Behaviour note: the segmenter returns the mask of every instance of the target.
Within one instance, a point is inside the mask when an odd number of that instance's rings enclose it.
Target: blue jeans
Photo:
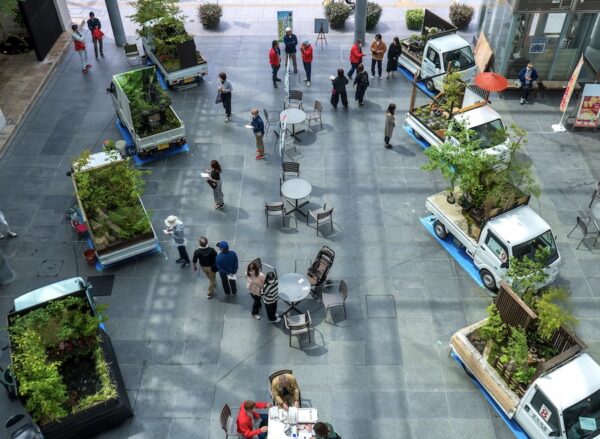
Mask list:
[[[303,62],[304,68],[306,73],[307,81],[310,81],[311,79],[311,62]]]
[[[267,426],[268,424],[268,415],[263,413],[260,414],[261,420],[260,426]],[[266,432],[258,435],[258,438],[261,439],[266,439],[268,433]]]
[[[348,72],[348,77],[351,78],[357,68],[360,63],[351,63],[351,68]]]

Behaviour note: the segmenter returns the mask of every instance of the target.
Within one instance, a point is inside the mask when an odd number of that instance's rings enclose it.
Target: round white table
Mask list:
[[[295,202],[290,204],[295,208],[285,213],[288,214],[297,211],[306,217],[306,215],[300,208],[308,203],[308,200],[299,205],[299,200],[306,198],[312,193],[312,185],[306,180],[299,178],[293,178],[295,179],[286,180],[281,187],[281,192],[284,198]]]
[[[600,203],[595,203],[592,208],[591,210],[592,214],[592,217],[597,228],[600,226]]]
[[[311,288],[310,282],[305,276],[297,273],[290,273],[279,277],[278,284],[279,291],[278,293],[280,298],[289,305],[288,309],[282,313],[285,314],[289,313],[292,309],[301,314],[301,311],[295,306],[303,300],[310,294]]]
[[[301,141],[296,135],[306,130],[303,129],[295,132],[295,124],[300,124],[306,120],[306,113],[299,109],[294,108],[290,108],[285,110],[280,113],[280,121],[282,125],[285,123],[292,125],[292,130],[289,134],[293,137],[299,142]]]

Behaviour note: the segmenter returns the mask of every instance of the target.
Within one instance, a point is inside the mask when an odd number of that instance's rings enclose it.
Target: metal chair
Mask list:
[[[256,264],[260,272],[261,271],[262,272],[263,271],[263,267],[267,267],[273,272],[277,275],[277,272],[274,266],[270,265],[266,263],[262,262],[261,258],[257,258],[250,262]]]
[[[139,50],[137,44],[133,43],[134,44],[125,44],[123,47],[124,53],[126,57],[127,63],[130,65],[137,65],[142,63],[142,61]]]
[[[268,221],[270,216],[274,216],[281,217],[285,228],[285,206],[284,202],[279,201],[277,202],[273,202],[269,203],[265,202],[265,213],[267,220],[267,227],[269,226]]]
[[[597,185],[596,189],[593,191],[591,199],[589,206],[590,209],[595,199],[600,199],[600,181]]]
[[[314,111],[308,114],[307,115],[307,120],[309,129],[311,121],[314,121],[319,120],[321,129],[323,129],[322,122],[322,114],[323,108],[321,103],[319,100],[315,100],[314,107]]]
[[[279,118],[279,114],[281,114],[277,111],[269,111],[263,108],[263,112],[265,119],[266,123],[265,130],[265,137],[267,134],[268,130],[271,125],[277,125],[280,123]],[[274,129],[273,130],[273,131],[277,138],[280,134]],[[274,119],[271,118],[273,117]]]
[[[316,230],[318,236],[319,230],[319,226],[326,223],[330,223],[331,230],[333,231],[333,226],[332,213],[334,208],[326,209],[326,202],[323,207],[315,210],[309,210],[306,219],[306,224],[309,225],[309,219],[311,218],[315,219],[317,225]]]
[[[231,413],[230,407],[226,403],[221,411],[220,420],[222,429],[224,430],[226,434],[225,439],[227,439],[230,437],[242,438],[243,436],[237,432],[237,428]]]
[[[345,281],[341,280],[339,283],[339,287],[338,291],[333,293],[329,293],[323,292],[321,296],[321,301],[325,309],[326,314],[325,316],[325,320],[327,323],[327,318],[328,310],[331,308],[342,306],[344,311],[344,318],[347,318],[345,303],[348,295],[348,287]],[[330,283],[325,286],[325,289],[337,284],[335,283]]]
[[[575,230],[575,229],[579,228],[583,235],[577,247],[575,248],[579,249],[580,245],[587,239],[595,235],[594,246],[595,247],[597,242],[600,235],[600,231],[594,223],[594,231],[589,231],[588,228],[590,226],[591,218],[589,217],[581,217],[577,216],[577,222],[573,229],[569,233],[567,236],[568,238]],[[587,222],[583,220],[587,220]]]
[[[288,95],[284,100],[284,109],[293,107],[292,106],[292,105],[297,106],[298,110],[303,108],[302,101],[303,96],[303,92],[299,90],[290,90]],[[286,104],[286,100],[287,102],[287,107]]]
[[[299,336],[307,333],[309,337],[309,344],[311,341],[311,335],[310,331],[311,319],[309,311],[306,311],[306,313],[292,316],[288,314],[284,314],[284,323],[285,327],[289,330],[289,346],[292,347],[291,341],[293,336]]]
[[[300,164],[297,162],[293,162],[289,161],[291,162],[283,162],[282,165],[282,169],[281,176],[284,182],[287,176],[293,176],[297,178],[301,177],[300,176],[300,170],[299,172]]]

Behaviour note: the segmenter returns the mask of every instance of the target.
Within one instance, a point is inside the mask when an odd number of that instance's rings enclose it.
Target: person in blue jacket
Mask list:
[[[528,100],[529,93],[532,87],[532,83],[538,79],[538,74],[532,63],[528,62],[526,67],[522,68],[518,74],[518,78],[521,83],[521,89],[524,91],[520,100],[521,105],[528,104]]]
[[[286,60],[286,69],[287,67],[289,57],[293,61],[294,73],[298,73],[297,63],[296,56],[296,47],[298,44],[298,40],[296,35],[292,33],[292,29],[288,26],[285,30],[285,34],[283,40],[285,46]]]
[[[263,140],[264,132],[264,124],[262,119],[259,114],[259,110],[256,109],[251,110],[252,119],[250,125],[252,126],[253,132],[255,136],[256,142],[256,160],[260,160],[264,159],[264,144]]]
[[[229,249],[229,245],[227,241],[221,241],[215,245],[220,249],[220,252],[217,256],[216,261],[216,265],[220,275],[224,291],[226,295],[232,294],[236,296],[237,290],[237,286],[235,277],[232,279],[227,277],[236,274],[238,270],[238,261],[237,254],[233,251]]]

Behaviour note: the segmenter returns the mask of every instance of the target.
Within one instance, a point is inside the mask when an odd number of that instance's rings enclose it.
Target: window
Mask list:
[[[437,52],[433,49],[430,47],[428,50],[427,54],[427,58],[434,64],[436,68],[440,68],[439,56]]]
[[[481,149],[485,149],[499,145],[506,141],[507,137],[507,133],[500,118],[482,125],[471,128],[475,133],[475,138],[481,141],[479,146]]]
[[[470,68],[475,66],[474,56],[470,45],[459,49],[447,52],[443,54],[444,62],[444,66],[447,67],[450,63],[452,69],[462,71]]]
[[[554,406],[545,396],[538,388],[536,392],[531,400],[530,405],[538,416],[545,421],[548,426],[554,431],[560,431],[560,426],[557,409]]]
[[[508,262],[508,253],[507,249],[493,233],[488,232],[485,243],[486,245],[503,264]]]
[[[554,238],[551,231],[550,230],[537,237],[527,242],[517,245],[513,247],[513,256],[520,260],[527,256],[531,261],[535,260],[537,251],[545,248],[549,250],[549,257],[545,264],[548,265],[557,260],[559,256]]]
[[[600,389],[588,397],[565,410],[564,409],[563,418],[568,439],[582,439],[588,437],[592,437],[600,431],[600,424],[596,420],[600,419]]]

